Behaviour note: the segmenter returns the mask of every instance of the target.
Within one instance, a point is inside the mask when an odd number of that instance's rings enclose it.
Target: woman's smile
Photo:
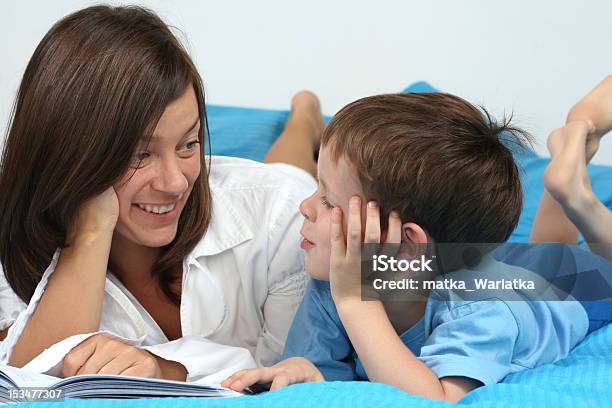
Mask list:
[[[132,206],[137,214],[148,222],[163,223],[173,223],[178,217],[181,207],[179,202],[165,204],[167,205],[133,204]]]

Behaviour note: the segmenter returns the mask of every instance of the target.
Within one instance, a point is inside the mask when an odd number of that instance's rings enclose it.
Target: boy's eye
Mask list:
[[[330,203],[329,202],[325,196],[324,195],[321,199],[321,201],[325,208],[326,208],[330,210],[334,208],[334,206]]]

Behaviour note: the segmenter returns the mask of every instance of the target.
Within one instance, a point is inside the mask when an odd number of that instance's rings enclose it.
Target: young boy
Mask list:
[[[587,334],[589,323],[587,314],[579,302],[509,302],[488,298],[466,301],[433,299],[402,301],[363,301],[361,297],[361,243],[401,243],[411,248],[448,243],[501,243],[507,239],[517,224],[522,206],[522,193],[518,169],[511,152],[503,141],[521,144],[523,132],[506,124],[498,126],[486,115],[465,101],[450,94],[386,94],[365,98],[344,107],[324,130],[318,164],[319,188],[299,206],[305,220],[301,233],[304,239],[301,245],[307,252],[307,270],[313,278],[291,328],[282,361],[272,367],[241,371],[228,378],[223,384],[237,391],[258,382],[272,382],[271,390],[299,382],[367,379],[393,385],[410,393],[431,398],[455,401],[478,386],[498,382],[509,373],[563,358]],[[514,266],[489,259],[487,269],[512,273]]]

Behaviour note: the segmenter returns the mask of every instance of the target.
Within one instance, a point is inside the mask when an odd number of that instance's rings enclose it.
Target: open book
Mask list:
[[[22,369],[4,365],[0,365],[0,403],[19,402],[33,400],[55,400],[63,398],[106,398],[119,399],[149,397],[233,397],[243,395],[232,390],[216,385],[212,385],[136,377],[112,375],[81,375],[63,379]]]

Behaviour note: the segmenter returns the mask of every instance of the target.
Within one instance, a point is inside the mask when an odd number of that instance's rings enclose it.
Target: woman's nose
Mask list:
[[[188,187],[188,180],[180,166],[177,159],[173,158],[174,159],[161,160],[158,173],[153,182],[152,186],[154,189],[168,194],[179,195],[186,191]]]
[[[316,219],[315,211],[313,205],[312,206],[313,195],[311,195],[300,203],[299,208],[300,213],[304,216],[304,218],[312,222],[314,222]]]

